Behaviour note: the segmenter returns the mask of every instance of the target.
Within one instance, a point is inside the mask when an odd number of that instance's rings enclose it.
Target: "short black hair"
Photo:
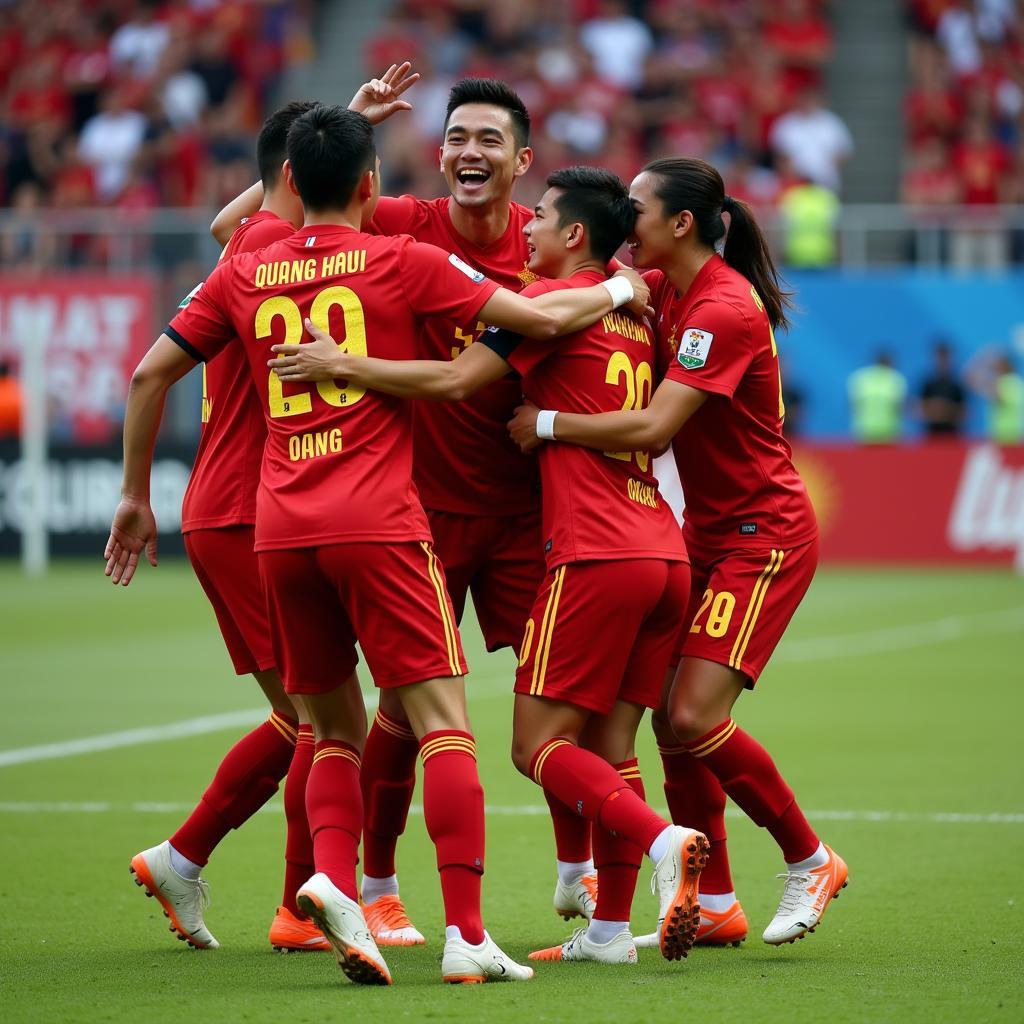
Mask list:
[[[524,103],[514,90],[505,83],[494,79],[468,78],[457,81],[450,91],[444,127],[446,132],[453,112],[457,108],[466,104],[482,104],[499,107],[508,111],[511,118],[517,148],[521,149],[529,146],[530,132],[530,116]]]
[[[278,182],[282,166],[287,156],[286,143],[288,130],[297,118],[315,106],[314,101],[293,101],[270,115],[265,121],[257,138],[256,155],[259,174],[265,190],[273,188]]]
[[[364,115],[336,105],[317,104],[293,122],[287,134],[287,155],[296,189],[305,207],[313,210],[340,209],[347,206],[360,179],[367,170],[375,170],[376,153],[373,127]]]
[[[615,174],[604,169],[587,166],[574,166],[553,172],[546,180],[547,187],[563,190],[554,205],[559,217],[559,227],[578,222],[583,224],[586,229],[592,255],[603,262],[610,260],[634,227],[636,214],[630,201],[627,187]]]

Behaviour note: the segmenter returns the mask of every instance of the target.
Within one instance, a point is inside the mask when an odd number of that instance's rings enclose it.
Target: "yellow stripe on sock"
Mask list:
[[[659,743],[657,746],[658,751],[661,756],[671,756],[689,752],[688,748],[683,744],[669,747],[670,746],[664,746]]]
[[[566,745],[571,745],[569,741],[564,739],[557,739],[550,742],[542,751],[535,763],[533,775],[534,780],[538,785],[542,785],[541,778],[544,765],[552,752],[561,746]]]
[[[436,564],[436,558],[430,545],[425,542],[420,542],[421,547],[427,555],[428,564],[427,569],[429,577],[435,589],[444,630],[450,669],[452,677],[463,675],[458,655],[458,647],[457,632],[449,611],[446,591]]]
[[[409,728],[405,727],[378,710],[375,716],[374,723],[384,731],[391,735],[401,739],[414,740],[416,739],[415,733]]]
[[[421,760],[425,763],[428,759],[439,754],[448,752],[463,753],[476,759],[476,747],[475,740],[465,737],[448,735],[439,737],[424,744],[420,751]]]
[[[287,742],[294,745],[297,741],[297,731],[292,728],[288,723],[279,718],[276,714],[272,714],[268,720],[271,725],[276,729]]]
[[[739,668],[737,654],[741,647],[745,648],[744,639],[753,628],[754,622],[751,618],[753,613],[755,621],[756,619],[754,612],[761,591],[767,580],[775,570],[777,557],[781,553],[772,548],[769,560],[756,582],[745,610],[744,616],[730,655],[729,662],[730,667]]]
[[[348,760],[354,764],[357,768],[361,768],[361,761],[358,755],[349,749],[332,747],[320,750],[314,755],[313,764],[325,759],[332,757],[340,757]]]
[[[715,751],[731,737],[737,728],[736,723],[730,719],[729,725],[714,737],[707,741],[699,747],[689,752],[695,757],[701,758]]]

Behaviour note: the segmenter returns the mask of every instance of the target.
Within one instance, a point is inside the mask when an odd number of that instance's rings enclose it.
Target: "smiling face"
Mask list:
[[[562,270],[571,253],[568,243],[570,239],[579,233],[579,225],[567,225],[559,227],[559,213],[554,204],[562,193],[561,189],[549,188],[536,205],[533,219],[524,226],[523,231],[527,241],[528,259],[528,269],[539,276],[553,278],[562,277]]]
[[[527,171],[532,160],[532,151],[528,148],[518,149],[510,112],[502,107],[472,103],[457,107],[452,113],[446,129],[444,143],[439,152],[441,168],[456,203],[470,208],[510,202],[515,180]]]
[[[636,269],[650,269],[664,266],[675,252],[679,241],[686,233],[688,226],[692,226],[692,218],[688,212],[666,215],[662,201],[655,193],[656,177],[648,172],[643,172],[633,180],[630,189],[630,200],[636,213],[636,219],[633,231],[626,240]]]

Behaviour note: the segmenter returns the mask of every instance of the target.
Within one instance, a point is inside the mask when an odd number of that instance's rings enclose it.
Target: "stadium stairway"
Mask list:
[[[843,199],[848,202],[898,202],[904,137],[903,100],[907,86],[907,29],[904,17],[904,5],[890,0],[846,0],[829,5],[836,42],[835,55],[827,74],[829,100],[834,110],[845,120],[854,138],[856,150],[843,173]]]

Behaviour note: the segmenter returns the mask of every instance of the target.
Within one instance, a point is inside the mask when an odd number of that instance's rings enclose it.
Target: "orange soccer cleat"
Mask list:
[[[695,946],[732,946],[737,947],[748,937],[748,921],[740,903],[736,901],[725,911],[716,913],[701,907],[700,915],[701,919],[695,942]]]
[[[269,941],[273,948],[279,952],[306,951],[330,951],[331,945],[312,919],[299,918],[283,906],[279,906],[269,932]]]
[[[784,892],[775,916],[764,932],[763,939],[767,944],[778,945],[792,942],[815,930],[832,899],[837,897],[840,889],[848,884],[848,868],[844,861],[827,846],[824,846],[828,859],[822,867],[798,871],[788,871],[777,876],[785,880]]]
[[[362,905],[367,925],[378,946],[408,946],[425,944],[425,938],[412,924],[398,895],[387,895],[379,897],[368,904]]]

